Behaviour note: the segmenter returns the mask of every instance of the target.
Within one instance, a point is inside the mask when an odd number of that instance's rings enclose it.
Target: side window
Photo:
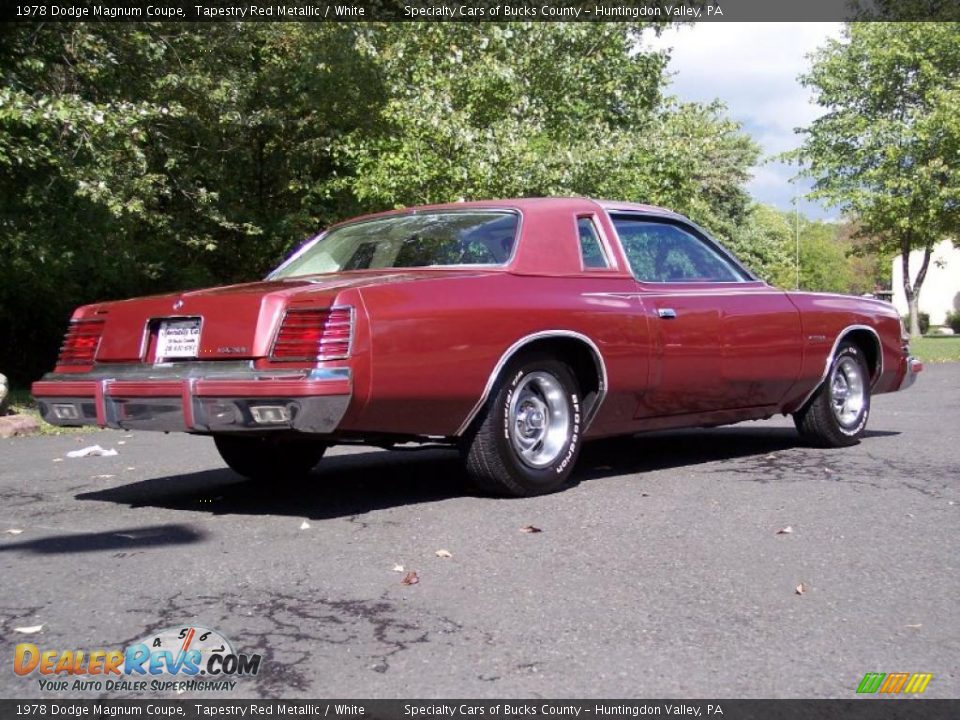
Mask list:
[[[597,230],[592,219],[588,217],[582,217],[577,220],[581,255],[584,269],[598,268],[603,269],[609,268],[610,264],[605,252]]]
[[[674,224],[615,215],[613,221],[633,273],[638,280],[648,282],[739,282],[747,279],[744,274],[701,238]]]

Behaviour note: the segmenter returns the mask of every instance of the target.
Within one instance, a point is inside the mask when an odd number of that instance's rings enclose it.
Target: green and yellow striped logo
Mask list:
[[[855,691],[860,694],[922,694],[933,677],[931,673],[909,673],[901,672],[888,674],[882,673],[866,673]]]

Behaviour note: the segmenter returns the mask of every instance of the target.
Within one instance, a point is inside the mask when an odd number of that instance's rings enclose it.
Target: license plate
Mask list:
[[[156,357],[157,361],[181,358],[196,358],[198,354],[201,322],[199,318],[161,321],[158,331]]]

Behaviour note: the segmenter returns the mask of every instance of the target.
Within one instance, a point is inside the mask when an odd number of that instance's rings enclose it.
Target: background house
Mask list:
[[[946,320],[946,314],[951,311],[960,310],[960,249],[956,248],[950,240],[944,240],[934,247],[925,281],[920,292],[919,303],[920,312],[929,313],[931,326],[944,325]],[[908,305],[902,286],[902,262],[899,255],[893,260],[892,273],[893,303],[902,316],[909,314]],[[922,262],[923,252],[918,250],[911,253],[910,260],[911,279],[915,278]]]

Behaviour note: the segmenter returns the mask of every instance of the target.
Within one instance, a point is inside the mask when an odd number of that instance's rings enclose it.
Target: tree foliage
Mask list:
[[[685,213],[730,243],[748,218],[748,198],[741,188],[758,149],[716,105],[682,104],[663,96],[665,53],[648,50],[643,40],[657,25],[617,23],[413,24],[240,23],[186,24],[9,24],[0,29],[0,330],[11,342],[0,353],[0,368],[22,383],[50,366],[71,309],[79,303],[261,277],[293,244],[332,221],[365,211],[423,202],[516,195],[588,194],[664,204]]]
[[[811,291],[845,293],[859,295],[873,292],[878,285],[889,279],[889,258],[878,256],[867,247],[865,241],[854,237],[860,228],[852,224],[819,221],[764,205],[752,205],[746,221],[730,247],[759,277],[778,287]]]
[[[917,302],[934,245],[945,237],[958,238],[960,221],[960,23],[849,23],[843,40],[831,41],[814,55],[812,68],[802,81],[816,91],[818,101],[828,111],[805,130],[805,142],[797,157],[806,164],[804,171],[816,179],[813,195],[835,204],[856,217],[866,235],[874,239],[878,252],[898,251],[904,268],[904,289],[911,307],[911,333],[919,334]],[[908,258],[912,249],[924,250],[922,265],[911,271]]]
[[[794,287],[795,265],[795,235],[791,219],[775,208],[767,205],[755,204],[751,206],[745,222],[728,244],[728,248],[761,279],[778,286],[788,288]]]

